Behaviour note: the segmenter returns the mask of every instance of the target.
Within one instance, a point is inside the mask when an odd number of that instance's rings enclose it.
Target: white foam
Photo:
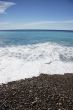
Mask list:
[[[73,56],[73,47],[69,47],[63,46],[53,43],[42,43],[38,44],[29,45],[19,46],[4,47],[0,47],[0,83],[6,83],[10,81],[18,80],[20,79],[29,78],[33,76],[37,76],[41,73],[54,74],[60,74],[69,73],[73,73],[73,60],[72,62],[70,58],[72,58]],[[66,59],[67,61],[63,61],[63,59]],[[62,59],[61,61],[61,57],[63,57]],[[69,59],[71,61],[68,61]]]

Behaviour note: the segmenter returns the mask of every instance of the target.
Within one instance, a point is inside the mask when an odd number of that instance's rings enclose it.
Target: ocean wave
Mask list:
[[[29,45],[24,45],[20,46],[22,45],[14,46],[0,47],[0,83],[5,83],[11,81],[17,80],[19,79],[28,78],[30,77],[39,75],[41,73],[57,74],[72,73],[73,73],[73,47],[68,46],[70,47],[68,47],[63,45],[56,44],[58,43],[51,43],[49,42],[45,43],[41,43]]]

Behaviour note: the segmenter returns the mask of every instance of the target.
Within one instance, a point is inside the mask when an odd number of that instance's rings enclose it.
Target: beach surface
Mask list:
[[[73,110],[73,74],[56,75],[56,74],[53,75],[41,74],[37,77],[34,77],[23,80],[21,80],[10,82],[9,83],[0,85],[0,110]]]

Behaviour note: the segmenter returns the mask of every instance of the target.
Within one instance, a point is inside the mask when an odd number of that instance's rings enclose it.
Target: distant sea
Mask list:
[[[12,30],[10,31],[0,31],[0,83],[5,83],[16,80],[33,77],[33,76],[37,76],[41,73],[54,74],[56,74],[73,73],[73,32],[71,31],[58,31],[52,30],[54,31],[44,30]]]

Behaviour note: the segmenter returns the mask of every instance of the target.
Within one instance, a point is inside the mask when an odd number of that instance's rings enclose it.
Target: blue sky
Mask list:
[[[70,30],[72,29],[73,31],[73,0],[0,0],[0,29],[66,29]]]

